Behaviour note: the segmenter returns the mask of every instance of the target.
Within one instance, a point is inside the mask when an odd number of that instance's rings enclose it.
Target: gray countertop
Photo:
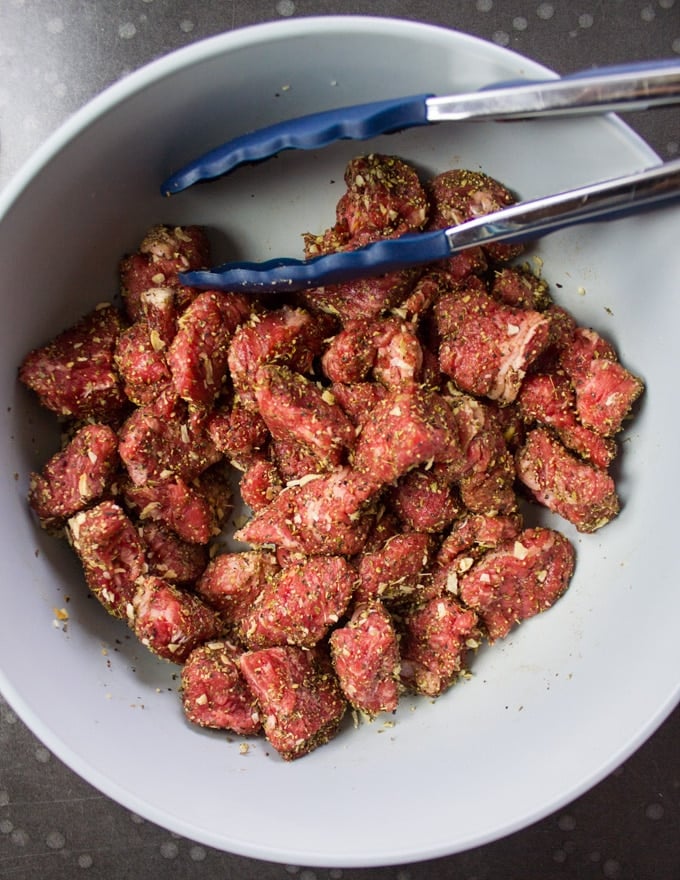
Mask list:
[[[513,880],[517,878],[594,878],[680,880],[680,710],[676,710],[650,740],[608,778],[567,807],[531,827],[484,847],[427,863],[371,869],[319,869],[264,863],[212,850],[159,828],[108,799],[70,771],[35,738],[0,695],[0,877],[4,880],[59,880],[81,876],[97,880],[120,878],[257,878],[263,880],[426,880]],[[0,186],[4,186],[21,164],[64,119],[108,85],[156,57],[212,34],[283,17],[347,13],[391,16],[445,25],[509,47],[562,73],[598,65],[680,55],[680,0],[581,0],[577,3],[535,0],[385,0],[376,3],[321,0],[19,0],[0,0]],[[632,116],[627,120],[663,158],[676,158],[680,149],[680,113],[674,108]]]

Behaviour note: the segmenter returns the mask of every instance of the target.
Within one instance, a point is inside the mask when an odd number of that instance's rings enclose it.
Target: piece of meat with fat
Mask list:
[[[149,573],[181,585],[189,585],[196,581],[202,574],[208,563],[208,552],[206,546],[185,541],[161,523],[151,520],[147,520],[139,525],[139,532]]]
[[[230,404],[218,405],[207,418],[206,431],[218,451],[236,462],[247,460],[249,456],[265,448],[269,438],[269,432],[259,412],[245,407],[236,399]]]
[[[613,346],[593,330],[577,326],[570,341],[560,351],[560,364],[572,381],[575,390],[577,411],[582,424],[606,437],[611,437],[621,430],[633,404],[642,393],[644,386],[642,380],[635,376],[620,363]]]
[[[535,373],[524,378],[518,399],[520,412],[527,424],[538,423],[553,429],[564,445],[597,467],[606,469],[616,456],[617,448],[614,441],[581,424],[578,418],[576,408],[576,396],[570,380],[564,373],[555,372],[551,373]]]
[[[117,342],[114,353],[115,363],[124,384],[125,393],[129,400],[136,405],[141,406],[152,404],[160,395],[170,392],[172,388],[172,380],[162,341],[153,336],[151,328],[146,321],[139,320],[122,332]]]
[[[266,738],[284,760],[294,760],[331,740],[336,735],[347,706],[327,653],[323,648],[304,649],[294,646],[279,646],[244,652],[240,661],[241,672],[257,701]]]
[[[436,534],[441,532],[461,514],[463,508],[458,494],[447,473],[447,466],[435,463],[431,467],[421,466],[410,471],[398,481],[396,485],[389,490],[389,504],[406,526],[416,531]]]
[[[105,500],[96,506],[77,513],[67,521],[67,536],[81,563],[89,589],[109,613],[116,617],[128,619],[128,607],[133,600],[137,579],[147,571],[144,548],[136,527],[121,507],[111,500]]]
[[[198,646],[187,657],[181,671],[181,693],[184,712],[189,721],[204,727],[227,730],[245,736],[261,733],[261,724],[257,703],[240,670],[241,649],[230,641],[214,640]]]
[[[399,607],[415,604],[429,597],[430,579],[428,569],[433,547],[431,538],[428,534],[419,532],[409,532],[392,536],[380,547],[370,552],[362,553],[358,561],[359,582],[355,594],[356,601],[361,602],[379,599],[389,604],[391,609],[394,605]]]
[[[347,450],[353,448],[356,438],[355,427],[330,393],[323,390],[308,378],[283,366],[265,365],[257,370],[254,383],[254,391],[259,413],[267,426],[274,440],[288,441],[300,445],[318,461],[320,469],[331,469],[344,463]]]
[[[187,483],[180,478],[169,478],[136,486],[129,482],[122,486],[122,496],[126,505],[142,522],[149,520],[162,523],[183,540],[192,544],[208,544],[211,539],[220,533],[221,528],[210,500],[198,487]]]
[[[517,452],[515,458],[517,475],[522,484],[527,487],[535,500],[572,523],[579,532],[593,532],[610,522],[619,512],[620,504],[614,480],[607,472],[584,461],[567,450],[557,438],[544,428],[536,428],[528,433],[525,443]]]
[[[115,364],[114,355],[116,345],[127,324],[118,309],[106,302],[84,316],[71,327],[58,334],[53,340],[27,354],[19,367],[19,380],[37,395],[42,405],[63,417],[112,423],[120,418],[128,404],[122,381]]]
[[[431,599],[413,610],[404,618],[400,627],[401,682],[410,691],[432,697],[437,697],[451,686],[465,672],[470,651],[477,648],[481,638],[477,615],[473,610],[465,608],[451,596],[438,596]]]
[[[273,553],[259,550],[220,553],[212,558],[195,585],[195,590],[205,601],[219,612],[225,624],[235,628],[246,615],[271,578],[277,574],[280,568]]]
[[[154,655],[181,665],[196,647],[221,635],[223,626],[218,614],[193,593],[180,589],[162,578],[152,575],[144,575],[138,579],[129,614],[129,624],[139,639]]]
[[[310,649],[323,639],[331,627],[338,623],[348,606],[358,579],[355,571],[343,556],[316,556],[299,563],[287,565],[265,582],[264,587],[240,622],[239,630],[241,641],[252,649],[290,644]]]
[[[515,400],[527,370],[552,340],[552,324],[550,316],[536,311],[504,305],[490,296],[481,280],[475,279],[462,285],[456,292],[445,294],[433,307],[439,342],[439,360],[441,370],[454,381],[460,390],[481,397],[486,397],[504,406]]]
[[[381,400],[387,396],[388,390],[380,383],[367,381],[352,383],[333,383],[329,389],[335,400],[342,408],[356,426],[362,422],[369,411]]]
[[[119,460],[117,452],[117,435],[108,425],[85,425],[77,430],[64,449],[51,457],[39,473],[30,474],[28,502],[39,518],[43,527],[48,529],[60,527],[66,519],[103,496],[110,486],[119,467]]]
[[[344,324],[349,321],[375,318],[380,316],[390,309],[399,306],[409,295],[421,272],[420,267],[411,267],[372,278],[356,279],[339,284],[303,291],[300,295],[303,302],[311,311],[336,317]]]
[[[272,544],[280,548],[310,555],[354,555],[362,549],[372,522],[370,505],[375,489],[374,480],[348,467],[344,467],[327,474],[319,475],[284,488],[269,505],[256,512],[252,520],[234,534],[235,539],[257,545]]]
[[[250,315],[251,302],[245,295],[215,291],[205,291],[198,294],[180,316],[177,331],[167,351],[167,361],[177,395],[194,406],[211,408],[227,380],[228,354],[233,331]]]
[[[346,624],[333,630],[329,638],[332,662],[344,695],[353,708],[371,717],[383,712],[395,712],[399,702],[399,682],[400,660],[397,634],[390,615],[380,601],[359,604]]]
[[[488,551],[466,572],[458,580],[459,596],[466,605],[476,611],[491,642],[506,636],[513,626],[549,608],[567,590],[575,566],[575,551],[568,539],[557,531],[542,527],[524,529],[518,536]]]

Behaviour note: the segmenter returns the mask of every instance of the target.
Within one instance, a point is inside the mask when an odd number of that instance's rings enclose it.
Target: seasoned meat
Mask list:
[[[257,512],[268,507],[281,491],[283,487],[281,477],[275,464],[269,459],[263,455],[255,455],[248,460],[239,485],[241,497],[244,502],[253,512]]]
[[[128,609],[135,593],[137,579],[146,572],[146,564],[143,545],[136,528],[122,508],[111,500],[105,500],[96,506],[75,514],[67,523],[67,535],[82,565],[86,581],[91,591],[111,615],[121,618],[128,618]]]
[[[39,474],[31,474],[28,501],[46,529],[62,525],[64,520],[103,496],[118,469],[117,438],[115,432],[107,425],[91,424],[78,429],[64,449],[50,458]]]
[[[250,689],[256,697],[266,737],[284,760],[295,760],[327,742],[335,736],[346,709],[346,703],[327,654],[320,647],[308,650],[293,646],[279,646],[244,653],[240,660],[241,671]]]
[[[149,520],[162,523],[183,540],[193,544],[206,544],[221,531],[211,501],[200,489],[179,478],[170,477],[165,479],[136,486],[130,483],[123,486],[123,496],[125,503],[142,521]]]
[[[566,591],[574,569],[575,555],[574,548],[565,536],[553,530],[539,527],[524,530],[517,536],[489,551],[459,578],[459,595],[463,602],[477,612],[491,642],[504,637],[514,625],[547,609]]]
[[[360,580],[357,590],[357,601],[368,601],[377,599],[400,605],[417,603],[427,597],[430,583],[428,569],[432,548],[431,538],[426,533],[410,532],[391,537],[379,548],[361,555],[358,566]]]
[[[208,563],[208,552],[204,545],[186,542],[163,524],[152,520],[147,520],[139,525],[139,532],[149,573],[163,578],[168,581],[182,585],[192,583],[201,576]]]
[[[197,646],[220,636],[223,626],[218,614],[194,594],[178,588],[162,578],[152,575],[145,575],[138,579],[132,603],[133,610],[130,619],[130,624],[139,640],[156,655],[172,662],[181,664]]]
[[[431,533],[435,534],[441,532],[455,520],[462,512],[461,502],[444,465],[436,463],[430,467],[422,466],[410,471],[398,481],[395,487],[389,491],[389,503],[404,524],[415,531]]]
[[[121,415],[128,402],[114,360],[115,346],[126,325],[119,311],[107,303],[86,315],[72,327],[59,334],[48,344],[32,351],[24,358],[19,370],[19,379],[39,396],[40,403],[60,416],[114,423]]]
[[[399,686],[400,658],[397,634],[390,615],[379,600],[357,606],[346,625],[335,629],[331,634],[329,641],[333,665],[345,697],[353,707],[371,717],[383,712],[393,712],[397,708],[399,700]]]
[[[161,395],[170,392],[172,388],[172,381],[164,350],[165,346],[160,337],[152,334],[152,329],[146,321],[141,320],[136,322],[119,336],[114,353],[115,363],[124,384],[125,394],[131,402],[139,406],[152,404]]]
[[[535,500],[574,524],[579,532],[592,532],[602,527],[618,514],[620,505],[614,481],[607,472],[581,460],[571,453],[552,435],[545,428],[536,428],[528,433],[525,444],[516,454],[516,468],[519,479],[530,491]]]
[[[259,412],[245,407],[236,399],[230,406],[219,406],[215,408],[206,421],[206,430],[216,449],[230,459],[238,462],[246,460],[250,455],[263,449],[267,443],[269,435],[267,427]]]
[[[500,266],[494,274],[490,292],[493,297],[510,306],[534,310],[543,311],[552,304],[552,300],[547,282],[526,268],[518,266]]]
[[[250,610],[255,600],[265,588],[267,584],[279,571],[279,566],[273,553],[267,551],[251,550],[239,552],[220,553],[212,559],[195,585],[195,590],[205,601],[219,612],[226,625],[236,627]]]
[[[214,640],[196,647],[186,659],[181,671],[181,689],[183,709],[189,721],[204,727],[229,730],[241,735],[253,735],[261,732],[261,721],[256,701],[240,671],[241,649],[228,641]]]
[[[400,304],[407,298],[420,274],[421,270],[416,267],[388,273],[379,277],[352,280],[339,284],[326,286],[305,291],[301,295],[302,301],[311,311],[337,317],[343,324],[356,319],[369,319],[378,317],[390,309]]]

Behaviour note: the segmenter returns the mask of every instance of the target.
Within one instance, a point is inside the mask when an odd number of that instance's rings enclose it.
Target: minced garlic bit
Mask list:
[[[514,545],[513,552],[514,557],[520,560],[524,560],[528,554],[528,549],[519,541],[515,541]]]
[[[244,755],[248,754],[249,750],[250,747],[248,743],[242,742],[239,746],[239,754]]]

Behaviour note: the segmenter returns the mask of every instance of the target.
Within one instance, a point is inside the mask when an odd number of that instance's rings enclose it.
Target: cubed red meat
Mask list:
[[[342,408],[356,426],[365,419],[367,413],[381,400],[387,396],[388,390],[381,383],[365,381],[350,384],[338,383],[333,383],[330,390],[335,400]]]
[[[345,467],[332,472],[284,488],[271,504],[257,512],[253,519],[235,534],[235,539],[258,545],[271,543],[283,549],[301,552],[308,555],[340,555],[351,556],[361,551],[371,526],[372,519],[368,505],[374,493],[374,482],[365,475]]]
[[[195,590],[205,601],[219,612],[226,625],[236,627],[249,611],[253,603],[269,582],[279,570],[275,555],[267,551],[252,550],[239,552],[220,553],[211,560],[195,586]]]
[[[51,457],[39,473],[31,473],[28,500],[45,528],[57,527],[63,524],[64,519],[83,509],[104,495],[119,467],[119,460],[117,452],[117,435],[108,425],[90,424],[78,429],[65,448]]]
[[[435,464],[429,468],[423,466],[413,469],[400,479],[394,488],[389,491],[389,504],[406,526],[418,532],[439,533],[452,523],[462,512],[461,500],[447,475],[445,467]]]
[[[232,643],[222,640],[214,640],[199,646],[192,651],[186,659],[181,671],[181,691],[183,708],[186,716],[191,722],[204,727],[229,730],[244,736],[256,734],[261,731],[261,723],[257,703],[240,671],[240,658],[242,651]]]
[[[178,309],[175,290],[171,287],[158,286],[143,290],[140,295],[140,307],[143,317],[139,319],[148,325],[154,348],[167,350],[177,331]]]
[[[244,653],[240,660],[241,671],[250,689],[257,699],[265,736],[284,760],[294,760],[331,740],[336,735],[347,705],[327,654],[320,648],[308,650],[293,646],[280,646]]]
[[[211,413],[206,422],[206,429],[208,434],[218,451],[236,462],[244,461],[254,453],[259,451],[265,447],[269,436],[267,427],[258,411],[245,408],[237,399],[232,405],[223,407],[219,406]]]
[[[162,523],[169,528],[184,541],[194,544],[206,544],[221,531],[221,529],[210,501],[197,487],[188,484],[180,478],[169,478],[136,486],[130,483],[123,485],[123,496],[125,504],[138,516],[141,521],[149,520]]]
[[[211,407],[227,380],[228,351],[232,335],[236,327],[250,314],[250,301],[243,295],[213,291],[199,293],[179,318],[177,332],[167,352],[167,359],[176,393],[191,405]]]
[[[303,292],[301,297],[306,306],[312,311],[337,317],[343,324],[353,319],[368,319],[378,317],[388,310],[398,305],[407,298],[422,271],[416,267],[385,274],[381,276],[354,280],[335,285],[329,285]]]
[[[516,454],[516,468],[518,478],[530,491],[534,499],[570,522],[581,532],[593,532],[611,521],[619,513],[620,505],[614,480],[608,473],[580,459],[571,453],[545,428],[536,428],[527,434],[526,442]]]
[[[616,455],[617,448],[614,441],[581,424],[577,418],[575,393],[569,378],[561,372],[531,374],[523,381],[518,400],[520,411],[523,417],[529,424],[538,423],[553,429],[565,446],[600,468],[607,468]]]
[[[264,587],[240,623],[241,640],[252,649],[288,644],[310,649],[322,640],[330,628],[338,622],[347,609],[357,581],[357,574],[343,556],[316,556],[298,564],[290,564],[265,582]]]
[[[464,284],[457,292],[444,295],[433,307],[439,338],[439,358],[441,370],[452,379],[461,390],[505,404],[511,403],[516,397],[527,370],[552,340],[552,323],[550,317],[534,310],[517,308],[500,303],[488,294],[480,282]]]
[[[170,392],[172,388],[171,374],[166,360],[165,345],[159,337],[152,335],[152,330],[146,321],[139,320],[121,334],[116,345],[114,355],[115,363],[124,384],[125,393],[131,402],[139,406],[151,404],[162,394]]]
[[[311,380],[282,366],[266,365],[257,370],[254,387],[258,409],[274,440],[290,441],[299,444],[316,458],[321,468],[326,469],[336,467],[343,463],[347,450],[353,448],[356,438],[355,427],[331,394],[324,392]]]
[[[388,539],[383,546],[371,552],[365,552],[361,555],[358,566],[359,582],[356,592],[358,601],[369,601],[377,599],[403,606],[418,603],[429,596],[430,579],[428,569],[432,548],[431,537],[419,531],[396,535]]]
[[[136,635],[145,646],[159,657],[181,665],[196,647],[220,636],[223,626],[218,614],[194,594],[178,588],[162,578],[152,575],[145,575],[138,579],[132,603],[133,615],[130,623]]]
[[[67,522],[67,535],[83,567],[85,578],[90,590],[112,616],[127,619],[129,608],[134,596],[137,579],[147,570],[143,545],[135,526],[120,506],[111,500],[105,500],[96,506],[77,513]]]
[[[191,584],[200,577],[208,564],[208,554],[206,546],[184,541],[171,530],[159,522],[147,520],[139,525],[139,532],[143,547],[149,573],[163,578],[173,583],[184,584]]]
[[[583,425],[606,437],[611,437],[619,431],[634,402],[642,393],[644,386],[642,380],[632,374],[620,363],[612,346],[594,331],[580,327],[575,330],[570,342],[560,352],[560,364],[569,376],[575,388],[577,412]]]
[[[408,614],[403,621],[400,644],[401,664],[401,682],[411,691],[433,697],[438,696],[450,687],[466,670],[469,652],[478,646],[481,636],[476,612],[464,608],[452,596],[444,595],[431,599]]]
[[[310,476],[334,469],[333,461],[328,460],[320,461],[313,451],[291,438],[288,439],[270,439],[269,452],[281,480],[286,484],[297,482]],[[332,457],[338,464],[342,463],[341,450],[336,450]]]
[[[252,511],[256,512],[268,507],[284,487],[276,465],[270,459],[263,455],[253,455],[244,465],[244,469],[239,486],[242,500]]]
[[[126,325],[119,311],[108,303],[86,315],[73,326],[58,335],[46,345],[30,352],[24,359],[19,370],[19,379],[38,395],[41,404],[61,416],[85,420],[113,422],[119,418],[127,406],[127,398],[114,361],[114,352],[119,337]]]
[[[502,266],[494,272],[490,293],[495,298],[508,305],[521,308],[543,311],[552,304],[552,300],[547,282],[527,268],[516,266]]]
[[[449,533],[442,542],[436,556],[434,575],[435,581],[450,592],[457,593],[457,576],[468,570],[476,560],[489,550],[517,538],[522,528],[522,518],[520,514],[487,516],[479,514],[465,516],[455,522]]]
[[[459,579],[459,595],[462,601],[477,612],[490,641],[505,637],[512,626],[549,608],[567,590],[574,569],[575,557],[574,548],[567,538],[557,531],[541,527],[524,529],[518,536],[489,551],[465,573]]]
[[[331,633],[329,640],[333,665],[343,692],[351,706],[371,717],[383,712],[392,712],[396,710],[399,700],[399,685],[400,659],[397,634],[390,615],[378,600],[358,606],[345,626],[337,628]]]

